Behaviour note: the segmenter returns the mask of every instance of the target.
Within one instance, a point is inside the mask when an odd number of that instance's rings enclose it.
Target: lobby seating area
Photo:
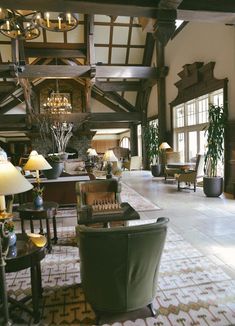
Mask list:
[[[130,186],[143,196],[159,206],[160,210],[139,212],[141,221],[150,223],[163,216],[170,219],[169,226],[169,238],[162,256],[158,283],[160,287],[156,294],[159,301],[154,300],[154,307],[160,314],[154,318],[154,322],[159,321],[167,322],[169,315],[175,318],[184,317],[188,323],[191,319],[190,314],[186,313],[179,307],[189,307],[180,296],[177,302],[172,303],[173,298],[171,294],[189,290],[190,285],[179,283],[177,287],[172,283],[167,286],[166,280],[178,278],[177,266],[187,260],[191,264],[181,273],[185,278],[189,272],[193,282],[200,276],[202,280],[198,280],[198,288],[205,286],[210,286],[214,288],[216,284],[221,287],[225,284],[224,277],[232,292],[235,278],[235,267],[233,261],[228,255],[228,244],[232,249],[235,245],[233,234],[234,225],[233,216],[235,212],[233,197],[225,194],[220,198],[209,199],[204,195],[201,187],[198,188],[196,193],[186,190],[178,193],[176,182],[166,183],[163,177],[152,178],[150,171],[123,171],[122,181]],[[58,239],[58,244],[52,246],[52,256],[50,253],[42,262],[43,266],[47,265],[52,257],[55,261],[59,246],[69,241],[71,246],[70,238],[63,238],[66,234],[70,237],[77,224],[77,216],[57,217]],[[68,275],[68,281],[76,285],[80,281],[72,275],[79,275],[77,263],[77,248],[65,247],[61,250],[67,250],[67,254],[63,256],[63,264],[58,262],[58,267],[51,269],[50,276],[51,281],[60,278],[64,273],[63,268],[64,264],[69,264]],[[141,323],[153,318],[148,308],[135,311],[130,311],[126,314],[119,313],[113,314],[107,313],[93,314],[92,318],[100,317],[100,324],[112,325],[116,321],[140,320]],[[199,298],[195,295],[189,298],[195,306],[195,311],[192,307],[195,321],[198,317],[200,304],[204,305],[208,302],[206,294],[200,294]],[[105,265],[99,263],[98,255],[100,251],[97,246],[91,245],[89,259],[93,257],[98,258],[91,263],[97,263],[105,275],[106,270]],[[88,237],[100,232],[112,233],[112,229],[93,229],[81,226],[84,233],[88,232]],[[45,299],[53,290],[49,287],[47,272],[42,274]],[[222,300],[230,300],[231,296],[225,299],[223,292],[218,295],[214,293],[214,304],[221,306]],[[220,273],[220,278],[214,273],[214,280],[203,280],[204,271],[203,267],[207,269],[204,274],[213,275],[212,270]],[[48,308],[44,307],[43,312],[43,320],[50,320],[50,304]],[[228,314],[228,309],[226,303],[223,308],[225,314],[231,322],[233,316]],[[187,257],[190,245],[195,256]],[[61,296],[57,285],[56,300],[60,300]],[[206,320],[211,317],[203,307]],[[169,300],[164,303],[160,299],[163,295]],[[91,275],[86,273],[87,278],[96,277],[96,273]],[[133,250],[139,257],[142,246],[140,246],[140,251]],[[72,253],[76,259],[72,268]],[[204,263],[200,266],[200,257],[204,258]],[[187,242],[183,249],[181,239]],[[170,307],[174,307],[178,313],[173,313]],[[128,225],[135,225],[135,221],[130,221]],[[96,299],[95,293],[91,293],[92,298]],[[116,249],[120,250],[120,241]],[[68,307],[72,306],[66,299]],[[94,241],[89,239],[88,244]],[[117,282],[122,282],[118,277]],[[83,316],[88,316],[86,311]],[[172,251],[173,257],[169,256]],[[104,250],[110,248],[106,246]],[[173,245],[178,246],[174,249]],[[94,287],[98,286],[95,282]],[[187,201],[184,200],[187,195]]]
[[[235,53],[235,1],[228,0],[180,1],[165,0],[149,1],[102,0],[70,1],[1,0],[0,7],[0,291],[0,326],[235,326],[235,97],[233,93]]]

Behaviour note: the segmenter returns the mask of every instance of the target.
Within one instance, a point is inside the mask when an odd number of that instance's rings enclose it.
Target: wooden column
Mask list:
[[[166,141],[167,133],[166,118],[166,111],[167,107],[166,102],[166,83],[165,79],[167,74],[165,68],[165,47],[167,43],[170,39],[175,30],[175,20],[177,16],[175,8],[171,10],[159,10],[157,13],[157,22],[155,26],[154,25],[155,30],[154,34],[156,41],[156,55],[157,67],[160,71],[160,77],[158,81],[157,94],[158,92],[158,110],[159,132],[159,143]],[[176,5],[180,3],[180,1],[175,4]]]
[[[148,165],[148,158],[146,154],[146,146],[144,137],[145,129],[147,125],[147,115],[148,103],[151,91],[151,87],[149,87],[144,90],[146,91],[141,92],[140,97],[141,109],[142,117],[141,121],[142,121],[141,125],[142,141],[142,150],[143,168],[146,169],[147,169]]]
[[[94,31],[94,15],[85,15],[85,31],[86,45],[87,51],[86,64],[91,66],[89,79],[88,77],[85,81],[85,112],[90,112],[91,110],[91,106],[90,102],[91,96],[91,91],[92,87],[95,82],[96,67],[95,66],[95,56],[94,39],[94,35],[93,37]]]
[[[135,156],[138,155],[138,142],[137,129],[137,125],[133,123],[130,126],[130,136],[131,152],[131,156]]]
[[[157,103],[158,109],[158,115],[159,135],[159,143],[166,141],[166,129],[167,131],[166,122],[166,87],[165,76],[161,76],[158,81],[157,91],[158,97]],[[159,68],[163,68],[164,66],[165,59],[164,52],[164,46],[158,39],[156,40],[157,66]]]

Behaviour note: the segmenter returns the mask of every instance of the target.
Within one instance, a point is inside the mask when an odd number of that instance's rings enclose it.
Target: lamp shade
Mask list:
[[[38,154],[37,151],[32,151],[30,154],[29,158],[27,162],[23,168],[25,170],[47,170],[52,168],[51,166],[46,160],[43,156],[43,155]]]
[[[171,148],[169,144],[166,142],[165,142],[161,143],[161,145],[159,147],[159,149],[165,149],[163,150]]]
[[[117,162],[118,160],[113,151],[114,150],[107,150],[104,155],[103,157],[103,161],[112,162]]]
[[[98,156],[98,155],[95,149],[90,148],[89,151],[88,156]]]
[[[27,191],[33,188],[32,184],[28,181],[25,178],[13,165],[13,164],[8,161],[2,156],[0,154],[0,195],[8,195],[15,194]]]

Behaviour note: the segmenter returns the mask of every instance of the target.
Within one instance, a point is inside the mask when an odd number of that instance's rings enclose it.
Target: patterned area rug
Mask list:
[[[217,265],[204,256],[181,237],[173,231],[169,229],[165,248],[162,259],[156,297],[154,301],[154,306],[159,313],[157,318],[143,316],[137,319],[120,321],[103,324],[107,326],[132,326],[152,325],[161,326],[194,326],[198,325],[205,326],[211,325],[222,326],[235,325],[235,282]],[[74,242],[74,228],[68,227],[59,230],[59,244],[53,247],[52,254],[48,254],[42,262],[42,273],[44,290],[42,304],[42,318],[39,326],[56,325],[95,325],[95,315],[89,304],[85,300],[80,283],[80,276],[79,253],[76,247],[60,245],[70,241]],[[30,292],[29,270],[16,273],[7,274],[8,289],[11,295],[19,298]],[[19,312],[19,320],[13,325],[31,325],[32,321],[28,315]]]

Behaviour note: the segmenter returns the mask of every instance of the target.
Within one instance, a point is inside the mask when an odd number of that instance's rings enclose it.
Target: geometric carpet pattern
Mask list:
[[[231,279],[220,267],[203,255],[174,231],[168,229],[167,239],[162,258],[158,282],[158,290],[153,304],[158,313],[156,318],[143,316],[135,320],[127,320],[104,325],[121,326],[141,325],[172,326],[194,326],[198,325],[205,326],[211,325],[222,326],[228,326],[235,325],[235,280]],[[48,254],[42,262],[42,278],[43,286],[42,313],[41,326],[52,325],[95,325],[95,315],[91,307],[86,301],[80,284],[79,259],[79,253],[75,241],[74,228],[66,227],[59,230],[59,244],[53,247],[52,254]],[[16,298],[20,298],[30,292],[29,270],[25,270],[17,273],[6,274],[9,293]],[[29,325],[33,322],[26,313],[19,312],[18,322],[12,325]]]

